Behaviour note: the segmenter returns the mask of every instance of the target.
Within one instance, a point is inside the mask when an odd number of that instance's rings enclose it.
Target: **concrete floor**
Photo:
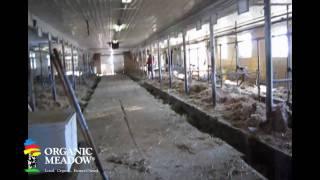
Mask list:
[[[136,83],[123,75],[102,77],[84,113],[87,118],[89,127],[92,133],[95,143],[98,147],[103,165],[112,180],[115,179],[263,179],[263,177],[241,159],[241,154],[233,148],[221,140],[210,136],[197,130],[186,121],[186,117],[175,113],[170,107],[154,97]],[[130,136],[119,101],[121,100],[127,115],[131,130],[142,154],[139,153]],[[101,179],[99,174],[95,173],[95,179]]]

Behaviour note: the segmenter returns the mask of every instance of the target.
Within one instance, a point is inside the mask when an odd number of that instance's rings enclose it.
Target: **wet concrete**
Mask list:
[[[155,98],[135,82],[123,75],[102,77],[89,103],[84,112],[91,132],[98,149],[104,167],[108,173],[111,179],[265,179],[245,162],[241,159],[242,154],[220,139],[211,136],[201,132],[189,124],[186,117],[176,113],[166,104]],[[136,147],[130,134],[123,114],[125,113],[136,144]],[[101,179],[100,175],[96,172],[95,179]],[[119,99],[123,103],[124,112],[122,111]]]

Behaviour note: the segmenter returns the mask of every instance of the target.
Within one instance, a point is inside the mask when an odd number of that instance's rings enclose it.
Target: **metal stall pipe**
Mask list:
[[[214,36],[213,25],[214,27],[212,16],[210,18],[210,24],[209,22],[210,28],[209,26],[210,32],[210,51],[211,57],[210,55],[211,61],[211,68],[212,90],[212,95],[213,107],[217,106],[216,105],[216,79],[215,64],[215,60],[214,41]]]
[[[168,51],[167,55],[169,66],[169,88],[172,88],[172,66],[171,68],[172,62],[171,52],[170,45],[170,34],[168,37],[167,44],[168,48],[167,46],[168,50],[166,51]]]
[[[31,66],[30,50],[29,43],[28,46],[28,72],[29,70],[28,75],[28,92],[29,96],[30,100],[29,98],[30,105],[32,109],[32,111],[34,111],[36,107],[34,92],[33,81],[33,74]]]
[[[56,101],[56,95],[57,97],[56,89],[55,78],[53,65],[52,60],[53,59],[52,55],[52,51],[51,36],[49,35],[48,43],[49,47],[49,52],[50,62],[51,78],[51,84],[52,92],[53,100]]]
[[[84,116],[82,112],[74,91],[71,86],[72,86],[69,80],[63,71],[63,69],[59,56],[57,49],[53,49],[54,53],[54,58],[53,63],[56,68],[58,72],[59,77],[62,83],[65,93],[67,96],[70,103],[73,107],[77,115],[77,118],[76,118],[79,123],[80,124],[83,135],[88,144],[93,148],[93,154],[96,158],[95,161],[96,165],[104,180],[109,180],[108,176],[104,170],[102,166],[102,164],[98,155],[97,149],[93,141],[93,139],[87,124]]]
[[[261,98],[260,93],[261,95],[260,88],[260,59],[259,44],[259,40],[257,40],[257,81],[256,85],[257,83],[258,93],[258,99],[260,102]]]
[[[183,38],[183,52],[184,68],[184,79],[185,93],[188,94],[189,94],[188,80],[187,65],[186,50],[186,39],[185,41],[186,36],[186,32],[184,30],[182,34]]]
[[[157,45],[158,52],[157,50],[157,52],[158,56],[157,54],[158,58],[158,62],[159,76],[160,90],[162,87],[162,78],[161,65],[160,50],[160,40],[158,40]]]
[[[62,56],[63,62],[64,72],[66,72],[66,67],[65,54],[65,50],[64,43],[62,40]]]
[[[264,0],[264,6],[265,26],[265,46],[266,66],[266,82],[267,86],[266,99],[266,114],[268,121],[271,119],[271,115],[273,106],[273,95],[272,91],[273,87],[273,75],[272,58],[272,54],[271,47],[272,49],[271,38],[271,20],[270,15],[271,17],[271,11],[270,0]]]
[[[74,59],[73,50],[73,46],[71,46],[71,53],[72,67],[72,81],[74,91],[75,89],[75,83],[76,85],[75,80],[75,78],[74,69],[75,71],[74,66]]]
[[[41,44],[40,43],[38,44],[39,52],[38,50],[39,54],[40,68],[40,79],[42,87],[44,87],[43,74],[43,68],[42,55],[41,48]]]

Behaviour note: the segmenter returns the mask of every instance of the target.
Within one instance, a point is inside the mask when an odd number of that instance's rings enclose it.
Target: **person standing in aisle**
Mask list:
[[[153,63],[151,53],[150,54],[149,50],[147,50],[148,57],[147,62],[147,68],[148,72],[147,76],[148,74],[148,79],[150,79],[150,75],[152,80],[153,80],[153,72],[152,65]]]

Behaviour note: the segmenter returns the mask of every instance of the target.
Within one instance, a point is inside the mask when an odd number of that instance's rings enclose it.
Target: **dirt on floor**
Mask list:
[[[92,97],[84,113],[88,120],[88,127],[93,130],[92,135],[95,140],[103,165],[111,179],[154,179],[158,180],[163,179],[265,179],[251,167],[241,158],[242,154],[220,139],[201,132],[189,124],[186,116],[180,115],[174,112],[168,104],[163,104],[161,100],[156,98],[136,83],[126,77],[118,75],[113,77],[102,77],[98,87]],[[96,179],[101,179],[100,175],[96,173]],[[129,135],[131,130],[134,136]]]
[[[56,95],[57,93],[56,101],[53,100],[52,91],[49,84],[50,83],[40,82],[39,81],[34,83],[36,107],[38,111],[49,111],[69,108],[69,102],[62,86],[62,84],[60,80],[57,76],[55,80],[56,84]],[[75,77],[76,87],[76,92],[75,90],[76,96],[77,96],[81,107],[83,108],[87,104],[90,97],[93,92],[93,89],[98,80],[98,77],[94,75],[87,77],[81,77],[79,83],[79,77]]]
[[[266,107],[264,102],[259,101],[254,91],[249,91],[250,87],[251,86],[237,87],[235,82],[229,81],[221,88],[217,88],[216,96],[217,98],[217,106],[212,109],[212,94],[211,85],[206,82],[202,82],[193,80],[190,86],[189,95],[185,95],[184,86],[184,81],[177,79],[173,79],[171,92],[185,99],[189,102],[194,104],[200,108],[216,116],[218,115],[220,118],[229,122],[236,127],[244,129],[246,131],[251,133],[269,144],[278,148],[290,154],[292,153],[292,129],[283,123],[279,125],[274,123],[265,125],[266,121]],[[277,115],[277,117],[284,117],[285,120],[280,119],[282,121],[288,120],[290,124],[292,120],[292,112],[289,106],[283,103],[276,106],[281,110]],[[168,90],[169,84],[168,76],[164,76],[163,79],[161,88],[166,91]],[[283,87],[280,87],[275,90],[277,96],[285,96],[286,92]],[[157,87],[160,87],[158,80],[145,80],[149,83]],[[282,131],[275,131],[273,126],[278,126],[285,127],[280,129]]]

